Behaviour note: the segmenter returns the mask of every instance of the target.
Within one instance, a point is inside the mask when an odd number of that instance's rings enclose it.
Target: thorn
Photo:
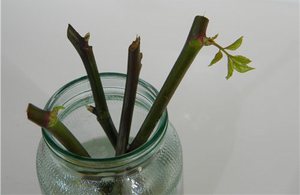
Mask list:
[[[96,114],[96,110],[95,107],[90,105],[86,105],[86,109],[90,112],[94,114]]]

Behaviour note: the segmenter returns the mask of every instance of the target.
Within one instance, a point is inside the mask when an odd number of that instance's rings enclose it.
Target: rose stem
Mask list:
[[[90,157],[88,153],[77,139],[59,119],[57,116],[58,111],[62,107],[56,107],[51,111],[46,111],[41,109],[37,107],[32,104],[28,104],[27,111],[27,115],[28,119],[40,126],[50,133],[69,151],[81,156]]]
[[[138,36],[135,41],[134,40],[128,49],[128,59],[127,76],[126,80],[125,91],[123,101],[122,111],[120,121],[119,132],[117,141],[116,154],[116,155],[120,155],[126,153],[129,138],[132,119],[134,108],[137,88],[140,70],[141,68],[141,63],[142,53],[140,53],[140,39]]]
[[[89,33],[88,33],[82,38],[79,33],[69,24],[67,31],[68,38],[75,48],[79,54],[82,60],[85,67],[90,84],[94,99],[96,109],[97,113],[97,119],[104,130],[114,148],[116,147],[117,139],[117,131],[114,125],[110,115],[106,101],[105,96],[96,63],[93,52],[92,47],[88,45]]]
[[[146,142],[165,109],[175,91],[182,79],[184,75],[203,45],[203,40],[206,36],[206,30],[209,20],[203,16],[196,16],[193,23],[190,31],[184,46],[180,54],[167,78],[151,108],[149,112],[138,133],[131,144],[130,143],[129,152],[137,148]]]

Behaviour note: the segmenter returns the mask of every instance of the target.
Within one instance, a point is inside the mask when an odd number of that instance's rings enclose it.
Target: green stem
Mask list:
[[[32,104],[28,104],[27,113],[27,115],[28,119],[40,126],[42,127],[49,132],[69,151],[81,156],[90,157],[88,153],[81,144],[76,138],[68,129],[58,118],[57,116],[58,110],[62,108],[60,107],[56,107],[51,111],[46,111],[41,109],[37,107]]]
[[[145,143],[151,134],[155,126],[160,118],[176,89],[196,56],[203,45],[204,38],[206,38],[206,30],[208,23],[208,19],[202,16],[196,16],[193,23],[189,34],[185,44],[179,56],[160,91],[149,112],[138,133],[129,147],[129,151],[133,150]]]
[[[120,155],[126,153],[129,138],[132,119],[135,102],[137,88],[140,70],[141,68],[141,61],[142,55],[140,52],[140,39],[138,36],[135,41],[129,46],[128,53],[128,61],[127,76],[123,101],[122,112],[120,122],[118,139],[117,140],[116,155]]]
[[[75,48],[79,54],[82,60],[85,67],[90,84],[94,99],[97,113],[97,119],[101,125],[113,146],[116,147],[117,139],[117,131],[114,125],[110,115],[106,101],[105,96],[96,63],[93,52],[92,47],[88,45],[89,33],[88,33],[82,38],[79,33],[70,25],[68,27],[67,34],[68,38]]]
[[[228,56],[231,56],[225,49],[214,41],[212,39],[211,43],[213,43],[211,44],[215,46],[222,51]]]

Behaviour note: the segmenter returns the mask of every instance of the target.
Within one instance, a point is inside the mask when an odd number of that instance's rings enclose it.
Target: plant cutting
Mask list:
[[[140,51],[140,37],[136,38],[128,48],[127,75],[111,75],[99,74],[92,48],[89,44],[90,33],[82,36],[69,24],[67,31],[67,37],[78,53],[83,63],[88,76],[75,81],[57,92],[54,96],[60,98],[65,101],[56,100],[52,98],[48,103],[45,109],[38,108],[32,104],[27,105],[27,118],[43,128],[44,140],[41,144],[42,148],[49,146],[49,153],[53,152],[62,159],[67,165],[83,175],[76,180],[69,182],[71,186],[86,181],[88,187],[84,188],[86,193],[92,189],[98,193],[109,194],[148,193],[153,194],[178,193],[182,190],[180,186],[181,182],[182,162],[180,141],[173,126],[168,122],[166,110],[167,106],[189,67],[203,46],[215,46],[218,51],[208,66],[218,63],[226,54],[228,69],[226,79],[230,79],[234,71],[243,73],[254,69],[248,65],[251,61],[245,56],[229,54],[229,51],[237,50],[242,43],[242,36],[233,43],[225,47],[220,46],[216,41],[217,35],[210,37],[205,36],[208,23],[208,18],[201,16],[196,16],[182,50],[162,87],[158,93],[150,84],[138,78],[141,68],[142,53]],[[84,115],[88,113],[90,118],[94,118],[99,124],[99,129],[104,132],[107,138],[107,142],[111,147],[115,157],[98,158],[89,153],[91,149],[82,144],[64,123],[65,117],[84,106],[86,109]],[[120,106],[120,98],[122,103],[120,108],[119,125],[115,124],[111,112],[110,102],[118,101]],[[134,115],[140,108],[144,109],[142,118],[137,123]],[[40,173],[40,181],[42,188],[52,188],[47,186]],[[89,89],[78,88],[88,80]],[[68,94],[69,99],[60,97],[77,90],[82,90],[75,94]],[[106,84],[115,78],[120,84]],[[41,168],[45,167],[41,157],[38,162]],[[65,192],[63,187],[56,187],[57,192]],[[177,137],[175,141],[171,141],[168,136]],[[177,178],[172,181],[170,174],[174,174]],[[105,142],[102,138],[96,143],[101,144]],[[65,175],[72,175],[71,172],[65,170]],[[84,103],[76,97],[83,96]],[[160,183],[156,177],[165,178]],[[46,156],[41,149],[38,154]],[[163,151],[167,151],[166,156],[162,155]],[[111,94],[111,88],[117,90]],[[83,128],[80,132],[85,131],[91,131]],[[171,162],[166,165],[166,158]],[[145,181],[152,183],[146,186]],[[43,192],[54,192],[47,189]],[[157,171],[162,167],[161,174]],[[117,91],[122,89],[122,95]],[[168,176],[159,176],[163,173]],[[70,185],[64,182],[64,186]]]

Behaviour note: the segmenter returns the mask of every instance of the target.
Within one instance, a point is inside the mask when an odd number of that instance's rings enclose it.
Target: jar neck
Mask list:
[[[89,158],[73,155],[75,154],[66,155],[66,153],[61,151],[54,148],[46,141],[46,143],[50,149],[51,153],[52,153],[54,158],[64,165],[75,170],[79,172],[86,173],[95,173],[99,174],[100,173],[106,175],[106,176],[111,174],[114,175],[117,173],[129,172],[130,170],[134,170],[139,169],[144,167],[158,151],[163,143],[168,124],[166,124],[163,129],[163,133],[157,137],[154,137],[143,145],[135,150],[130,152],[123,155],[107,158]]]
[[[66,150],[58,143],[55,140],[50,134],[43,130],[43,137],[46,144],[50,149],[56,159],[63,164],[79,172],[85,172],[107,174],[111,173],[115,175],[117,173],[127,171],[131,169],[135,169],[148,161],[159,149],[163,141],[168,125],[168,115],[166,110],[161,117],[152,135],[145,144],[135,150],[132,151],[123,155],[107,158],[89,158],[76,155]],[[84,83],[88,82],[87,78],[86,76],[75,80],[65,85],[52,96],[46,105],[45,109],[50,109],[58,104],[64,104],[59,100],[70,101],[70,98],[65,98],[70,92],[74,93],[75,89]],[[148,83],[140,79],[138,86],[138,92],[140,98],[145,98],[153,103],[158,92],[155,88]],[[116,85],[116,88],[120,89],[120,86],[125,86],[126,75],[117,73],[101,73],[100,77],[103,83],[104,90],[105,92],[106,80],[114,80],[114,83],[109,85],[110,89]],[[91,89],[83,89],[87,91]]]

